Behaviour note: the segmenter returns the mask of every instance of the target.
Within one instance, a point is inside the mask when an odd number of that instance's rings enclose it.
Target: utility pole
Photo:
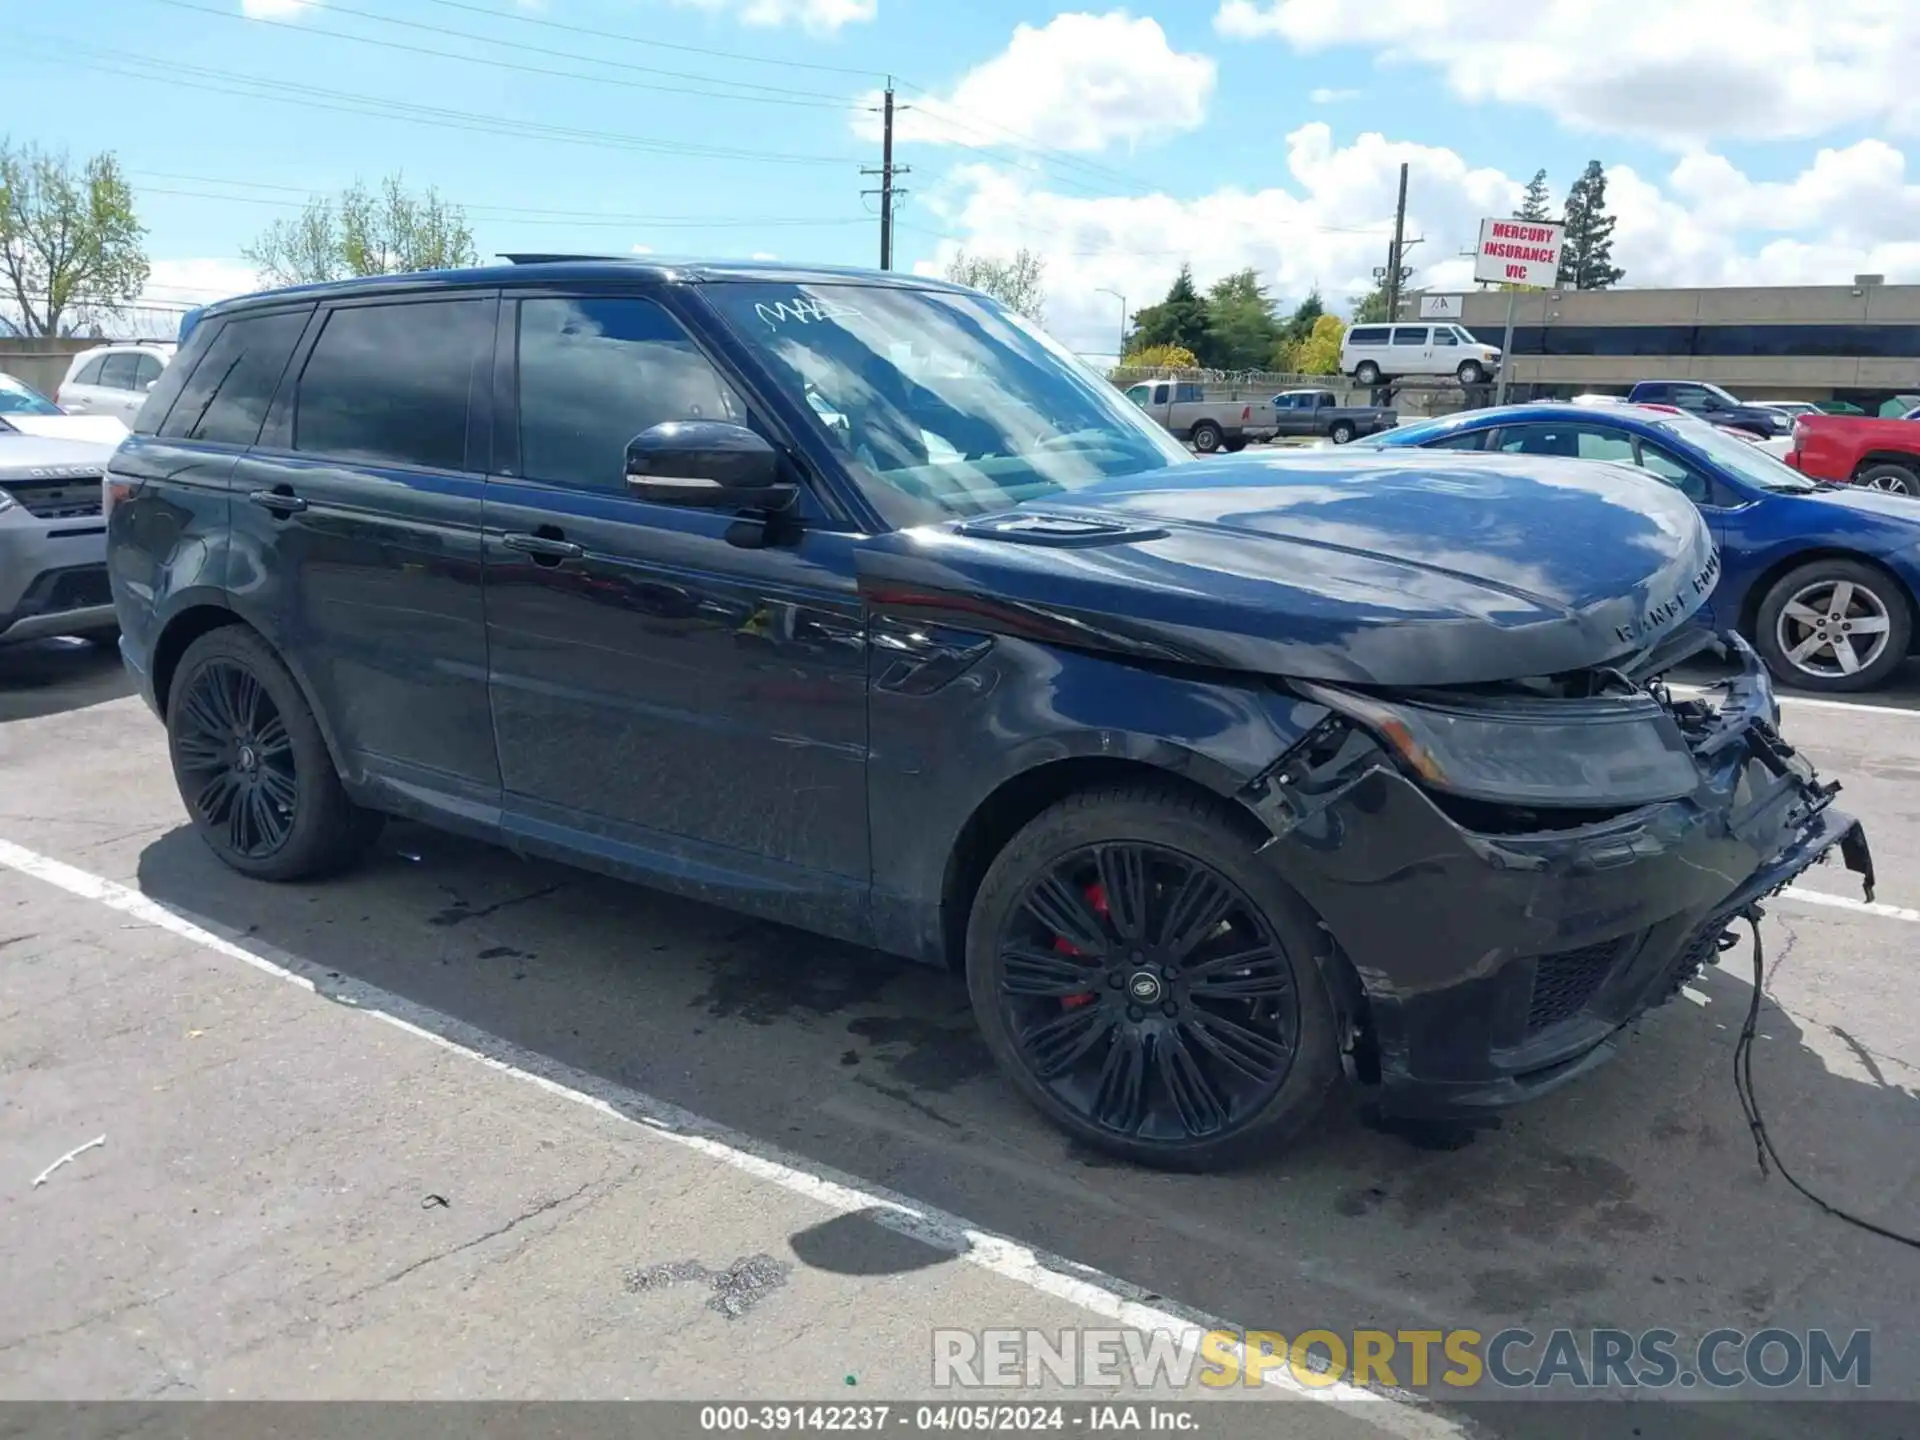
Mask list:
[[[1388,267],[1388,320],[1395,323],[1399,318],[1399,306],[1409,164],[1403,162],[1400,168],[1394,234]]]
[[[909,168],[896,166],[893,161],[895,117],[896,111],[911,108],[903,105],[896,106],[894,84],[889,75],[883,95],[882,165],[877,169],[864,168],[862,175],[878,175],[881,179],[879,189],[862,191],[863,195],[878,195],[880,200],[880,269],[892,270],[894,215],[895,203],[907,192],[896,187],[897,177],[911,172]]]

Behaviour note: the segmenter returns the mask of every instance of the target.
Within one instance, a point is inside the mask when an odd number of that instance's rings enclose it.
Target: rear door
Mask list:
[[[440,291],[430,295],[340,300],[317,312],[256,444],[239,462],[234,476],[235,601],[273,640],[309,688],[351,780],[380,782],[384,801],[403,811],[484,821],[498,803],[498,769],[488,708],[480,535],[497,293]]]

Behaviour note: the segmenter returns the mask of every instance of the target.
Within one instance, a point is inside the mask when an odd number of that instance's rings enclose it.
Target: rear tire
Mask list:
[[[1884,683],[1906,661],[1911,641],[1913,616],[1910,600],[1890,575],[1864,562],[1825,558],[1797,568],[1775,583],[1761,603],[1756,620],[1755,647],[1780,682],[1815,692],[1842,693],[1870,690]],[[1843,650],[1850,652],[1858,668],[1848,673],[1840,661]],[[1831,618],[1836,612],[1844,615],[1837,628]]]
[[[1329,431],[1329,437],[1335,445],[1343,445],[1355,439],[1356,428],[1351,422],[1342,420],[1332,425]]]
[[[1210,798],[1143,781],[1067,796],[1024,827],[993,860],[972,907],[966,945],[969,996],[989,1049],[1020,1093],[1053,1123],[1079,1142],[1144,1166],[1189,1171],[1215,1170],[1277,1149],[1321,1111],[1341,1074],[1336,1013],[1318,962],[1320,935],[1310,909],[1254,855],[1232,816]]]
[[[1249,441],[1244,438],[1234,438],[1224,441],[1223,448],[1226,453],[1239,453],[1247,448]]]
[[[1203,421],[1195,426],[1191,433],[1191,441],[1195,449],[1202,454],[1210,454],[1219,450],[1224,442],[1224,433],[1219,426],[1209,421]]]
[[[335,873],[359,860],[380,832],[385,816],[352,804],[343,787],[316,721],[292,675],[264,639],[242,626],[223,626],[196,639],[181,658],[166,701],[170,755],[183,802],[203,841],[232,869],[255,878],[278,881],[309,879]]]
[[[1912,497],[1920,497],[1920,473],[1905,466],[1888,462],[1872,464],[1854,476],[1854,483],[1890,493],[1902,494]]]
[[[1373,387],[1381,383],[1382,375],[1378,365],[1371,361],[1365,361],[1356,366],[1353,376],[1357,383],[1364,386]]]

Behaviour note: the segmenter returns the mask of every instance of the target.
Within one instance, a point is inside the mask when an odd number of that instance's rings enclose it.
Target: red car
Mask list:
[[[1876,417],[1816,414],[1799,416],[1794,423],[1791,447],[1783,459],[1812,479],[1855,483],[1890,492],[1920,497],[1920,418],[1883,419]]]

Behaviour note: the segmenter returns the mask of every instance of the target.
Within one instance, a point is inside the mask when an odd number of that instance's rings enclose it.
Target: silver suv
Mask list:
[[[55,635],[77,635],[104,640],[118,633],[106,572],[102,509],[104,473],[114,446],[101,442],[37,437],[0,428],[0,644]]]

